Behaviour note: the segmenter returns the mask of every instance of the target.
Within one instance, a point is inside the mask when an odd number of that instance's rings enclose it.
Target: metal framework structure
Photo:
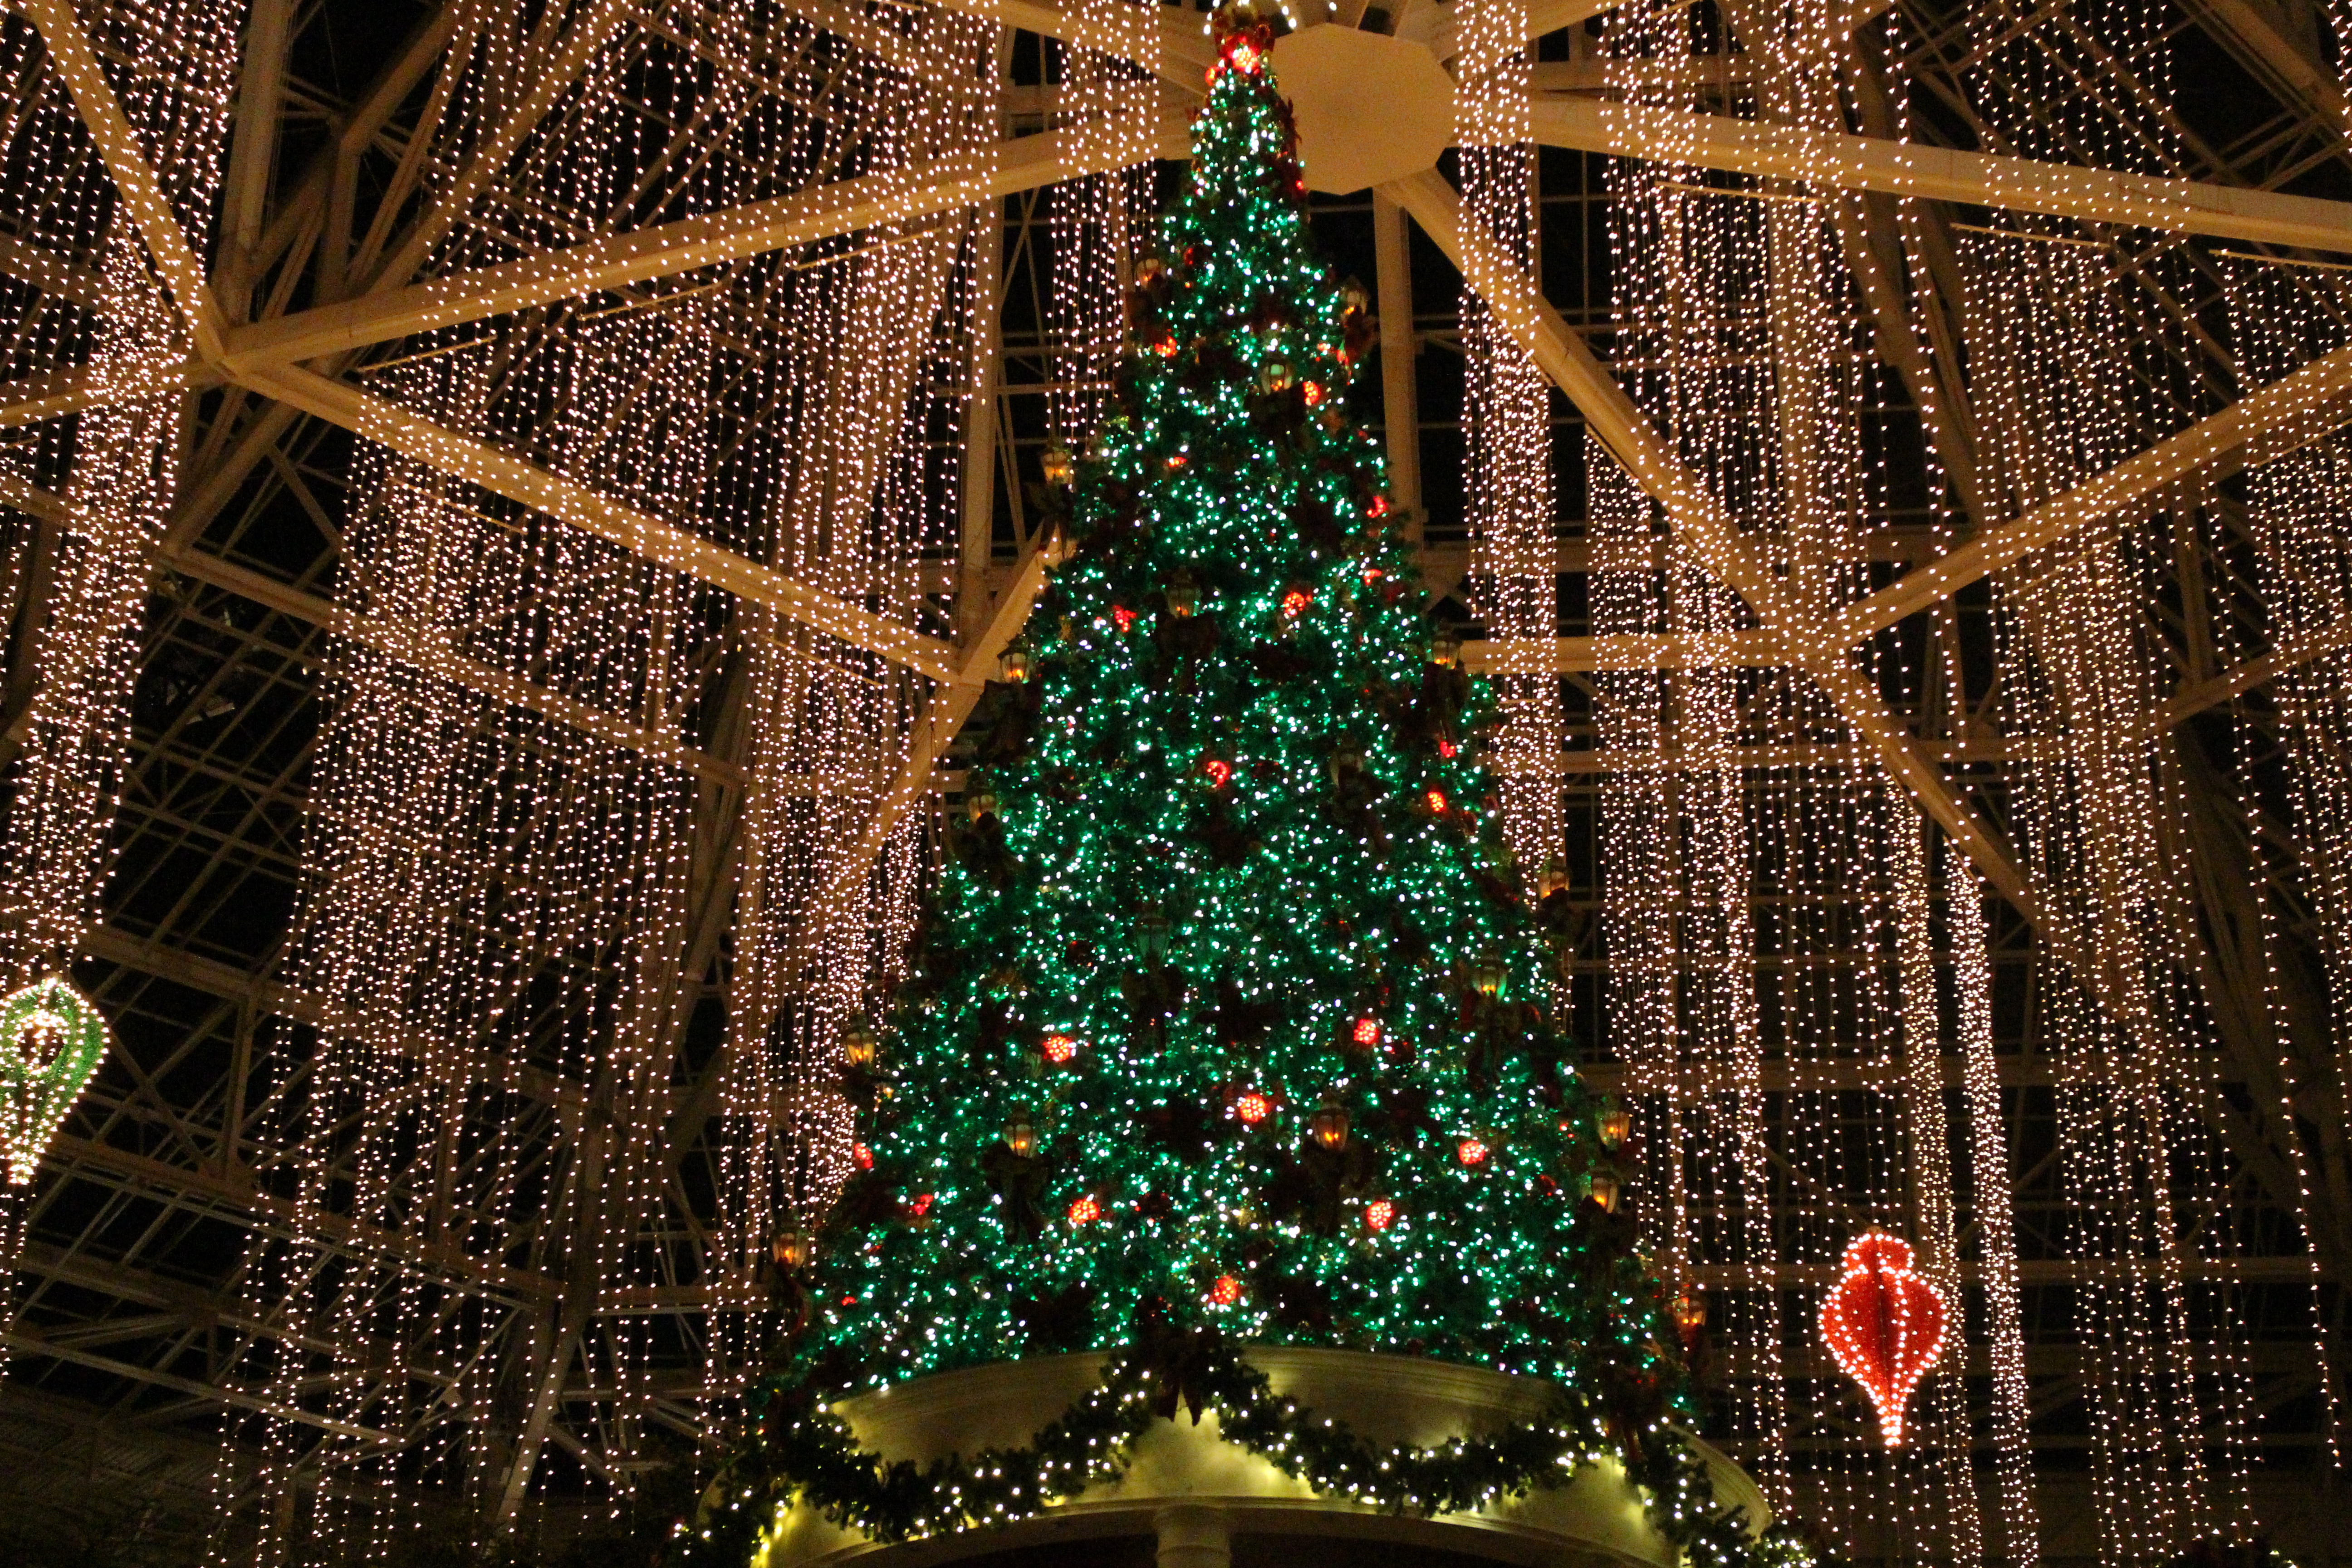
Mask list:
[[[677,43],[698,0],[580,0],[544,6],[534,47],[499,62],[506,117],[423,195],[474,7],[450,1],[252,0],[216,228],[191,235],[176,222],[123,121],[89,18],[136,0],[15,0],[0,27],[37,30],[184,330],[184,483],[156,545],[117,866],[79,970],[119,1048],[58,1142],[31,1205],[0,1387],[0,1513],[27,1531],[100,1528],[166,1561],[189,1550],[210,1509],[223,1413],[266,1407],[238,1370],[254,1341],[288,1331],[239,1307],[252,1238],[305,1219],[275,1109],[299,1081],[321,1005],[279,977],[289,915],[304,879],[304,821],[321,679],[342,648],[372,645],[402,657],[382,627],[338,608],[334,581],[355,444],[373,442],[930,681],[904,765],[843,839],[837,887],[857,882],[903,816],[953,791],[959,740],[1055,547],[1026,487],[1058,363],[1046,301],[1045,191],[1109,166],[1116,138],[1058,129],[1041,37],[1153,55],[1161,106],[1142,132],[1177,157],[1207,43],[1199,15],[1158,9],[1155,49],[1037,0],[940,0],[1005,27],[1003,144],[979,171],[961,161],[603,233],[561,220],[571,241],[523,259],[431,276],[437,241],[464,225],[535,207],[524,153],[600,55],[646,36]],[[2139,108],[2168,122],[2186,159],[2158,175],[2017,155],[1979,115],[1961,79],[1971,39],[1966,5],[1861,0],[1844,60],[1855,133],[1829,137],[1741,118],[1612,103],[1596,50],[1597,0],[1534,0],[1540,278],[1496,274],[1461,246],[1455,194],[1433,168],[1320,203],[1318,221],[1348,268],[1375,285],[1383,328],[1377,387],[1366,389],[1438,608],[1476,634],[1483,582],[1462,511],[1457,269],[1527,331],[1568,451],[1589,435],[1664,507],[1673,530],[1716,580],[1738,593],[1752,628],[1738,639],[1755,670],[1802,672],[1836,705],[1853,740],[1843,747],[1757,749],[1758,772],[1808,763],[1875,764],[1906,790],[1997,893],[1999,1057],[2016,1163],[2036,1458],[2053,1488],[2083,1463],[2084,1392],[2066,1316],[2079,1266],[2065,1258],[2038,981],[2067,939],[2011,846],[2004,774],[2018,752],[1987,717],[2003,673],[1987,626],[1989,580],[2054,542],[2092,529],[2146,530],[2174,554],[2173,587],[2143,633],[2168,662],[2161,704],[2111,721],[2174,736],[2181,820],[2167,842],[2195,871],[2194,939],[2208,994],[2222,999],[2213,1102],[2249,1213],[2299,1206],[2333,1286],[2352,1281],[2352,1146],[2324,987],[2246,939],[2269,909],[2298,952],[2312,952],[2305,845],[2278,812],[2241,808],[2273,749],[2281,675],[2352,645],[2352,620],[2273,642],[2246,587],[2256,546],[2244,525],[2246,465],[2352,417],[2352,347],[2259,386],[2242,374],[2213,320],[2222,254],[2352,258],[2352,109],[2312,0],[2182,0],[2158,23],[2210,90]],[[782,247],[985,202],[1003,214],[985,305],[992,393],[971,410],[959,550],[926,564],[941,634],[920,633],[528,458],[437,426],[368,388],[425,334],[495,320],[518,334],[641,303]],[[1882,362],[1955,435],[1937,454],[1963,525],[1948,544],[1924,514],[1884,519],[1869,568],[1879,586],[1832,619],[1814,616],[1708,499],[1621,384],[1612,344],[1606,162],[1674,145],[1678,159],[1726,174],[1839,192],[1837,213]],[[667,1282],[606,1292],[593,1310],[653,1318],[657,1331],[646,1420],[614,1425],[574,1332],[530,1331],[550,1320],[583,1241],[517,1234],[499,1262],[422,1236],[353,1226],[314,1239],[513,1306],[500,1380],[530,1392],[490,1504],[506,1522],[562,1517],[571,1495],[651,1462],[660,1430],[694,1442],[703,1432],[698,1259],[716,1104],[743,738],[721,721],[679,740],[677,725],[602,709],[451,652],[433,675],[690,774],[698,788],[688,972],[665,1100],[661,1212],[614,1218],[666,1238]],[[2037,214],[2105,248],[2194,351],[2175,383],[2196,390],[2139,454],[2021,515],[1998,515],[1980,498],[1961,356],[1920,346],[1967,341],[1958,287],[1922,290],[1903,273],[1898,224],[1916,225],[1930,256],[1989,212]],[[1556,537],[1562,620],[1554,650],[1570,749],[1560,761],[1587,933],[1570,968],[1595,997],[1606,962],[1591,916],[1599,782],[1617,767],[1593,718],[1598,672],[1676,668],[1700,656],[1673,637],[1592,636],[1580,485],[1564,484]],[[19,745],[39,670],[24,657],[73,502],[18,479],[0,484],[27,567],[9,577],[0,752]],[[2334,1498],[2326,1418],[2307,1340],[2262,1343],[2251,1354],[2264,1465]],[[1451,51],[1452,15],[1434,0],[1339,0],[1315,26],[1359,26]],[[0,387],[0,424],[68,420],[107,395],[100,366]],[[890,49],[893,36],[840,0],[782,0],[811,28],[767,45]],[[44,296],[98,296],[88,259],[42,252],[0,231],[0,270]],[[610,1088],[541,1072],[513,1086],[570,1129],[611,1114]],[[2309,1257],[2279,1227],[2235,1266],[2247,1282],[2308,1280]],[[2320,1131],[2305,1191],[2294,1137],[2249,1108],[2294,1095]],[[1854,1089],[1831,1068],[1767,1063],[1764,1089]],[[1899,69],[1916,107],[1899,139],[1884,92]],[[2295,1026],[2284,1042],[2256,1022],[2280,986]],[[674,158],[692,163],[708,127],[674,125]],[[2084,113],[2131,84],[2082,80]]]

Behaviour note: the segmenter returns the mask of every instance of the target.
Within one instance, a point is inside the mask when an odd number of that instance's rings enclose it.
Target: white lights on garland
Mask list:
[[[62,977],[48,976],[0,1000],[0,1091],[6,1095],[4,1154],[10,1184],[20,1186],[29,1183],[67,1113],[97,1070],[108,1047],[108,1027],[95,1005]]]

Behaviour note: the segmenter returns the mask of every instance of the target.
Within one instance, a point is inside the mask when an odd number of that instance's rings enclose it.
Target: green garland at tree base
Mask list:
[[[680,1524],[667,1562],[674,1568],[746,1568],[764,1531],[794,1500],[815,1506],[830,1522],[886,1543],[1019,1521],[1125,1473],[1136,1442],[1155,1420],[1215,1412],[1223,1436],[1323,1494],[1403,1514],[1440,1516],[1570,1484],[1580,1470],[1612,1454],[1643,1491],[1653,1527],[1682,1549],[1689,1568],[1822,1568],[1822,1558],[1797,1535],[1777,1530],[1751,1536],[1742,1508],[1717,1508],[1706,1462],[1686,1436],[1661,1422],[1633,1432],[1612,1422],[1591,1397],[1557,1384],[1546,1410],[1528,1423],[1428,1447],[1372,1443],[1273,1389],[1266,1376],[1213,1331],[1151,1336],[1113,1358],[1104,1382],[1018,1448],[990,1447],[919,1465],[864,1450],[847,1425],[805,1381],[772,1380],[746,1394],[748,1436],[705,1491],[694,1518]]]

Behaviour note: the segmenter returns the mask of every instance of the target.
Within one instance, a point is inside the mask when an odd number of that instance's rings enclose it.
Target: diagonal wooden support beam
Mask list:
[[[858,837],[836,858],[823,892],[811,901],[809,921],[795,941],[803,958],[812,961],[833,918],[858,902],[849,896],[863,881],[898,825],[930,790],[938,763],[971,715],[1002,652],[1022,631],[1051,571],[1066,555],[1066,542],[1055,533],[1031,551],[992,607],[985,626],[968,646],[954,679],[935,688],[925,710],[913,726],[907,759]]]
[[[1590,428],[1647,495],[1655,500],[1706,572],[1739,595],[1769,634],[1795,653],[1813,651],[1796,659],[1884,767],[1969,856],[1984,878],[2029,919],[2037,919],[2040,904],[2012,858],[1864,673],[1842,648],[1824,652],[1821,626],[1809,624],[1775,574],[1750,552],[1738,531],[1612,375],[1519,271],[1496,269],[1461,244],[1458,197],[1441,174],[1432,171],[1381,187],[1423,226],[1528,348],[1538,365],[1580,412]]]
[[[2157,709],[2156,726],[2158,731],[2170,731],[2202,712],[2271,682],[2280,675],[2315,662],[2352,645],[2352,615],[2329,624],[2288,636],[2264,655],[2250,658],[2206,681],[2180,689]]]
[[[1825,635],[1830,646],[1852,647],[1969,585],[2181,479],[2238,465],[2252,456],[2269,461],[2342,424],[2337,401],[2352,390],[2352,346],[2331,353],[2011,521],[1990,529],[1842,611]]]
[[[13,428],[76,413],[121,395],[120,385],[98,368],[77,366],[47,372],[0,386],[0,428]],[[158,384],[194,389],[216,385],[224,379],[216,370],[192,360],[164,373]]]
[[[34,23],[100,153],[111,179],[186,327],[199,360],[216,359],[221,346],[219,318],[204,268],[182,229],[105,76],[70,0],[19,0],[25,14]]]
[[[159,564],[356,643],[369,647],[474,693],[549,718],[621,748],[692,773],[712,784],[740,788],[745,776],[735,764],[620,716],[463,657],[437,638],[354,614],[338,603],[199,550],[167,543],[156,552]],[[36,488],[15,477],[0,473],[0,504],[62,525],[75,521],[73,506],[66,498]]]
[[[1523,656],[1509,662],[1508,668],[1520,672],[1547,668],[1540,662],[1529,662],[1524,654],[1532,653],[1556,674],[1649,670],[1721,667],[1727,663],[1742,668],[1773,668],[1790,662],[1781,637],[1769,633],[1749,632],[1707,639],[1703,647],[1693,639],[1672,636],[1620,635],[1531,640],[1541,646],[1531,650],[1511,639],[1473,640],[1463,643],[1459,654],[1465,668],[1477,673],[1506,668],[1505,654],[1517,648]]]
[[[528,93],[472,152],[458,174],[375,271],[378,279],[398,282],[414,274],[483,189],[504,170],[530,135],[577,84],[595,57],[639,14],[634,0],[593,0],[566,32],[562,45],[545,61],[530,67]]]
[[[238,379],[252,389],[349,430],[419,462],[548,514],[619,547],[942,681],[959,678],[953,646],[874,615],[675,526],[457,432],[431,424],[395,404],[294,365],[246,374]]]
[[[866,176],[662,226],[604,237],[541,256],[361,297],[236,329],[229,334],[224,359],[236,374],[309,360],[425,331],[698,269],[882,224],[911,221],[1116,166],[1108,148],[1124,133],[1060,132],[1018,138],[979,153],[932,160],[911,170]],[[1181,133],[1181,123],[1154,112],[1149,128],[1165,140]]]
[[[943,7],[1023,31],[1091,48],[1150,68],[1163,79],[1197,96],[1203,94],[1205,71],[1214,61],[1214,49],[1202,13],[1154,1],[1115,8],[1108,26],[1097,26],[1057,6],[1033,0],[939,0]]]
[[[1706,168],[1824,186],[1943,200],[2001,210],[2321,250],[2352,252],[2352,204],[2291,195],[2254,188],[2160,178],[1848,134],[1816,133],[1792,127],[1677,110],[1550,97],[1532,105],[1533,138],[1540,144],[1643,159],[1667,158]]]

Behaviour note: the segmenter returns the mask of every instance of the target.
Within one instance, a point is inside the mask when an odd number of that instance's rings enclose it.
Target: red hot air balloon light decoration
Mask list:
[[[1820,1319],[1822,1337],[1838,1365],[1864,1389],[1877,1411],[1886,1447],[1902,1446],[1905,1410],[1911,1394],[1941,1352],[1948,1320],[1947,1305],[1934,1284],[1912,1271],[1914,1248],[1899,1238],[1874,1230],[1853,1239],[1843,1256],[1843,1274],[1823,1302]]]

